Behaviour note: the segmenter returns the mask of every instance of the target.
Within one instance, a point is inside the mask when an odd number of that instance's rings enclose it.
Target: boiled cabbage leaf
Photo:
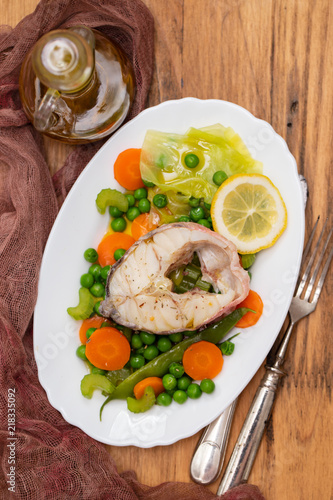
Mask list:
[[[253,159],[241,138],[231,127],[226,128],[219,124],[200,129],[191,128],[183,135],[150,130],[146,133],[141,153],[140,169],[142,178],[146,181],[152,182],[164,192],[168,190],[173,190],[188,196],[193,196],[197,198],[204,198],[205,202],[210,203],[217,189],[213,181],[213,176],[216,171],[223,170],[228,176],[241,173],[262,173],[262,163]],[[197,155],[200,163],[194,168],[188,168],[185,163],[185,157],[189,152]]]

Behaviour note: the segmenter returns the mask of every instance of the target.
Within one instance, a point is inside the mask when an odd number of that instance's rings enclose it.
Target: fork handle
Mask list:
[[[266,366],[266,372],[262,379],[255,395],[230,459],[217,492],[219,496],[231,488],[247,481],[259,446],[272,410],[280,378],[285,375],[285,372],[274,366],[270,367]]]

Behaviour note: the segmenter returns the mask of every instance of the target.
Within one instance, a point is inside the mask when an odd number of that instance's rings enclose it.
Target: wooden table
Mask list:
[[[145,0],[156,20],[156,45],[155,68],[148,106],[167,100],[188,96],[223,99],[241,105],[258,117],[269,122],[286,141],[297,162],[299,170],[308,179],[310,194],[306,214],[307,234],[318,214],[325,218],[332,210],[330,187],[330,174],[332,169],[333,101],[333,0],[168,0]],[[283,380],[268,430],[261,445],[249,481],[258,485],[268,500],[294,499],[307,500],[330,500],[332,493],[332,417],[331,392],[332,373],[331,354],[331,305],[332,280],[327,280],[317,311],[297,325],[297,333],[291,343],[285,367],[290,375]],[[189,468],[191,457],[199,437],[200,433],[171,446],[148,449],[108,447],[120,471],[134,467],[141,482],[153,485],[166,481],[190,481]],[[227,453],[229,457],[264,369],[263,366],[240,396]],[[15,26],[20,19],[34,10],[38,0],[0,0],[0,23]],[[57,171],[69,149],[48,139],[47,144],[51,172]],[[218,486],[217,482],[208,487],[215,493]]]

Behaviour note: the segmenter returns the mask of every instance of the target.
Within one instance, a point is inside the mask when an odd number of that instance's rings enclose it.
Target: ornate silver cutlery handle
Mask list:
[[[192,459],[190,470],[191,478],[196,482],[202,484],[209,484],[215,481],[221,472],[227,446],[232,420],[237,403],[237,399],[214,421],[206,428],[202,435]]]

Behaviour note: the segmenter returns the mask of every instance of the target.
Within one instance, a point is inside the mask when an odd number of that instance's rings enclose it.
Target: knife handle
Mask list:
[[[206,485],[215,481],[221,472],[226,451],[232,420],[237,402],[237,398],[229,407],[203,431],[197,447],[193,456],[190,469],[191,477],[197,483]]]
[[[262,379],[255,395],[230,459],[217,492],[217,495],[221,495],[231,488],[247,481],[259,446],[272,410],[280,378],[286,374],[279,368],[266,366],[266,372]]]

